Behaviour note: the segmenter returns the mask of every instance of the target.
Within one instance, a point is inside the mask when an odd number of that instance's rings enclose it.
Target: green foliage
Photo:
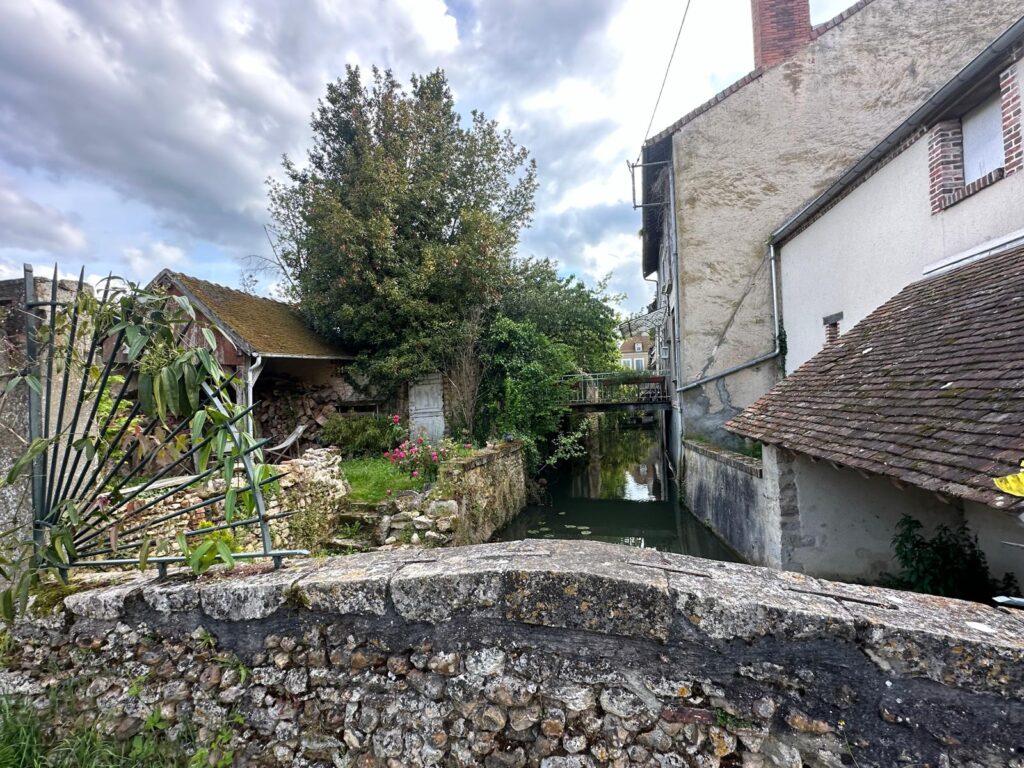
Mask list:
[[[882,580],[885,586],[917,592],[988,603],[996,595],[1020,595],[1020,588],[1012,574],[1007,574],[996,580],[990,572],[986,557],[979,547],[976,538],[964,522],[954,529],[942,525],[937,528],[934,536],[928,540],[921,532],[923,524],[909,516],[904,516],[897,525],[897,532],[893,540],[893,548],[902,570],[895,576],[887,576]]]
[[[589,288],[574,276],[559,278],[556,263],[548,259],[523,259],[513,264],[513,286],[501,299],[500,312],[513,321],[532,323],[538,332],[554,342],[565,345],[577,370],[595,372],[615,370],[620,364],[616,332],[617,318],[613,303],[622,297],[607,293],[607,277],[594,288]]]
[[[550,340],[530,321],[516,321],[500,315],[491,325],[482,345],[481,357],[485,373],[482,388],[482,412],[479,427],[484,434],[496,436],[507,434],[522,438],[539,450],[545,438],[557,434],[562,417],[568,412],[561,378],[574,370],[573,354],[566,345]]]
[[[186,760],[179,747],[161,737],[161,723],[156,719],[148,721],[142,732],[127,743],[120,743],[101,735],[93,729],[80,729],[58,738],[47,718],[53,713],[41,713],[24,705],[12,703],[9,699],[0,699],[0,764],[6,768],[184,768]]]
[[[394,465],[384,457],[355,459],[343,462],[342,469],[351,487],[348,498],[353,501],[374,503],[382,501],[399,492],[406,490],[420,490],[426,482],[425,478],[411,476]]]
[[[327,420],[322,429],[320,440],[323,444],[338,447],[346,456],[378,456],[398,445],[404,433],[402,426],[394,423],[391,417],[371,415],[347,416],[333,413]]]
[[[441,368],[452,338],[499,299],[509,283],[511,262],[521,229],[530,222],[536,185],[534,162],[497,124],[476,111],[463,123],[444,74],[441,70],[411,80],[410,90],[404,90],[390,71],[373,70],[372,81],[365,84],[358,68],[348,67],[345,78],[330,84],[312,119],[312,144],[304,168],[285,158],[285,183],[270,182],[270,205],[281,263],[290,278],[293,294],[313,329],[360,355],[355,368],[380,390],[393,391],[400,384]]]

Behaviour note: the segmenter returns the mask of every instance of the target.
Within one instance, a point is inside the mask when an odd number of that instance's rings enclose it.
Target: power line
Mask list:
[[[661,100],[670,70],[687,17],[690,8],[691,0],[687,0],[683,15],[679,26],[673,47],[668,61],[660,88],[642,144],[649,138],[659,104]],[[640,160],[640,154],[636,160]]]

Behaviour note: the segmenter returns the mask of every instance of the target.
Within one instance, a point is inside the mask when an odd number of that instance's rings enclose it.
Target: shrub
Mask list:
[[[893,540],[895,555],[902,569],[896,576],[885,575],[882,582],[886,586],[916,592],[988,603],[992,597],[1003,594],[1015,595],[1020,593],[1020,588],[1013,574],[1006,574],[999,580],[991,575],[986,558],[966,523],[961,523],[955,530],[943,525],[938,527],[934,536],[929,540],[921,533],[922,523],[909,516],[904,516],[897,525],[897,532]]]
[[[322,430],[320,439],[326,445],[338,447],[345,455],[358,456],[378,456],[393,448],[400,442],[403,432],[401,425],[394,422],[392,417],[369,415],[350,416],[335,414],[329,417]]]

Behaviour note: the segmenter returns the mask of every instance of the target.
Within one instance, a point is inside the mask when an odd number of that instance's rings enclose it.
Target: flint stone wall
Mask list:
[[[201,744],[228,728],[236,765],[267,766],[702,766],[878,766],[1020,766],[1024,695],[1024,622],[1020,615],[956,601],[825,582],[794,574],[592,542],[525,541],[427,551],[375,552],[322,561],[294,561],[281,572],[158,580],[140,577],[68,596],[57,614],[17,625],[0,692],[63,708],[58,721],[130,737],[158,709],[170,739],[196,727]]]
[[[477,450],[471,456],[449,460],[440,464],[437,482],[425,493],[408,491],[385,503],[371,507],[379,517],[376,525],[378,541],[386,548],[424,544],[430,546],[457,546],[485,543],[498,531],[518,515],[526,504],[526,477],[523,445],[519,442],[508,442]]]

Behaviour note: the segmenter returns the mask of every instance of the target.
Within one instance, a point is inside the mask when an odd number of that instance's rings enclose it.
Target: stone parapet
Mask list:
[[[221,743],[239,765],[468,766],[765,766],[1022,765],[1015,724],[1024,720],[1024,620],[1020,615],[953,600],[820,581],[800,575],[592,542],[525,541],[460,548],[369,553],[319,561],[294,562],[284,570],[238,575],[223,571],[198,580],[181,575],[162,581],[139,577],[70,595],[57,613],[18,624],[0,691],[44,704],[52,699],[78,722],[129,738],[158,709],[171,734],[183,727],[232,735]]]

